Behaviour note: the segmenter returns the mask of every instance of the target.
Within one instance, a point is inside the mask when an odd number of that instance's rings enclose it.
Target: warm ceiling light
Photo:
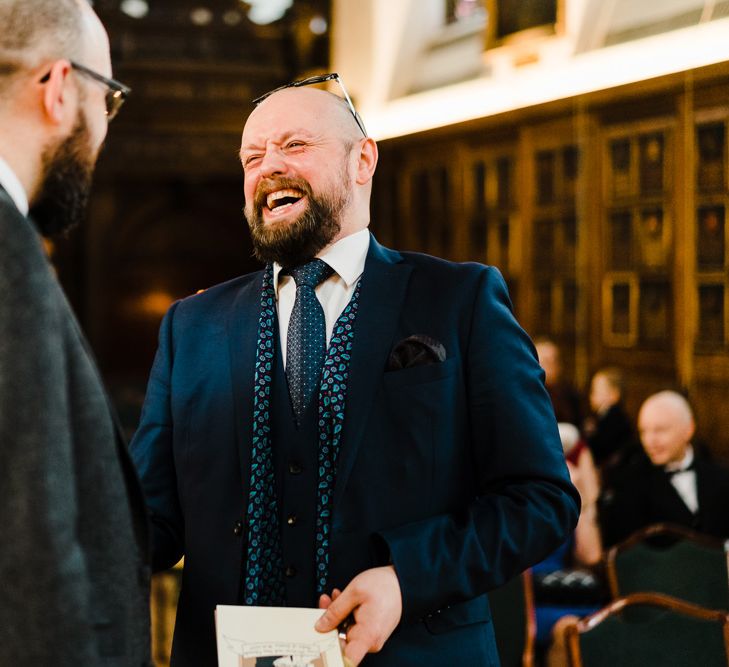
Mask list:
[[[309,28],[312,33],[319,36],[325,34],[328,28],[328,24],[326,20],[323,16],[319,15],[314,15],[311,19],[309,23]]]
[[[145,0],[123,0],[120,4],[120,8],[122,12],[133,18],[138,19],[144,18],[149,12],[149,3]]]
[[[235,10],[228,10],[223,15],[223,20],[225,24],[232,27],[237,25],[241,23],[242,18],[241,14]]]
[[[249,7],[247,15],[252,22],[260,25],[264,25],[272,23],[283,17],[286,12],[293,4],[293,0],[240,0]]]
[[[199,7],[194,9],[190,13],[190,19],[194,25],[203,26],[209,25],[212,21],[214,17],[212,11],[204,7]]]

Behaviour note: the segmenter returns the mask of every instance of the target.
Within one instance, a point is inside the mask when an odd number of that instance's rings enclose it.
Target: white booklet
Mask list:
[[[344,667],[337,630],[320,634],[313,627],[324,611],[317,609],[218,605],[215,612],[218,659],[218,667]]]

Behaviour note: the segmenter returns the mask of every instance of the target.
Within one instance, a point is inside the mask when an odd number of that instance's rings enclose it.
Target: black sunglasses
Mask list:
[[[131,88],[116,80],[104,76],[93,70],[73,61],[69,61],[72,68],[80,74],[84,75],[99,83],[103,84],[107,89],[105,97],[107,120],[110,122],[117,114],[126,99],[131,92]],[[40,80],[42,84],[48,81],[50,77],[50,71]]]
[[[315,76],[292,82],[276,88],[268,92],[253,100],[253,104],[257,106],[267,98],[275,93],[288,88],[295,88],[322,83],[333,80],[338,84],[342,92],[348,107],[364,136],[368,136],[364,125],[352,102],[350,97],[338,73],[330,73],[328,74]]]

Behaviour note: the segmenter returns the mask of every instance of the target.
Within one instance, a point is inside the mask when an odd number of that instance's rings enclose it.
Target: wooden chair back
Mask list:
[[[616,600],[599,611],[567,627],[565,632],[571,667],[644,667],[650,665],[665,667],[726,667],[729,663],[729,615],[721,611],[711,610],[660,594],[652,593],[636,593]]]
[[[720,541],[673,524],[659,523],[637,531],[623,542],[611,548],[606,555],[606,571],[612,599],[638,592],[654,592],[661,593],[709,608],[729,611],[729,571],[725,545]]]

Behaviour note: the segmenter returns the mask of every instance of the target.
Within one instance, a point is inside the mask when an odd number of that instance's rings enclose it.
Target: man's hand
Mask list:
[[[358,665],[368,652],[378,652],[399,623],[402,613],[402,598],[398,579],[393,565],[366,570],[355,577],[341,593],[335,589],[332,596],[322,595],[319,601],[319,607],[326,610],[315,626],[316,631],[327,632],[339,627],[351,614],[355,621],[347,628],[344,652],[345,658],[354,666]]]

